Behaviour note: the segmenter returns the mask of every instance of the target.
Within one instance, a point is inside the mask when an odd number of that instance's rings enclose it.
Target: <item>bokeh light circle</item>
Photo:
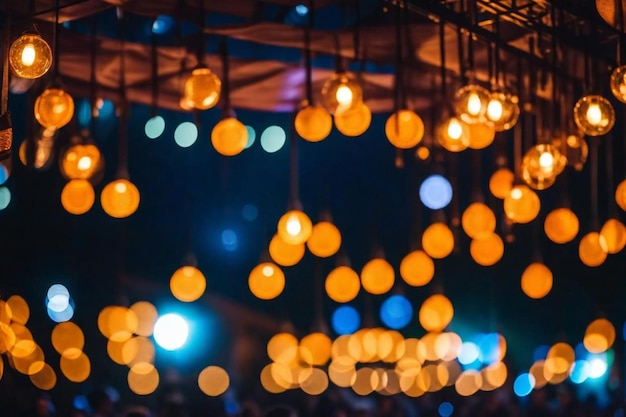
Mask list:
[[[156,139],[160,137],[163,133],[165,129],[165,121],[163,117],[158,115],[149,119],[146,123],[144,128],[145,134],[149,139]]]
[[[286,140],[286,134],[283,128],[279,126],[274,125],[268,127],[262,132],[260,140],[261,145],[263,149],[268,153],[274,153],[282,149],[285,144]]]
[[[192,146],[196,141],[198,137],[198,128],[194,123],[190,122],[181,122],[176,128],[174,134],[174,138],[177,145],[181,147],[186,148]]]
[[[174,313],[170,313],[159,317],[154,326],[154,336],[155,340],[159,346],[166,350],[171,351],[177,350],[184,346],[188,339],[189,335],[189,326],[183,317]]]
[[[333,330],[339,335],[345,335],[354,333],[360,328],[360,316],[357,310],[353,307],[346,305],[337,308],[332,315],[331,322]]]
[[[444,208],[450,204],[453,194],[453,190],[449,181],[441,175],[436,174],[430,176],[424,180],[420,187],[419,192],[421,202],[428,208],[432,210],[438,210]]]
[[[383,323],[388,327],[392,329],[401,329],[407,326],[413,318],[413,308],[411,302],[405,297],[401,295],[393,295],[383,302],[380,309],[380,316]]]

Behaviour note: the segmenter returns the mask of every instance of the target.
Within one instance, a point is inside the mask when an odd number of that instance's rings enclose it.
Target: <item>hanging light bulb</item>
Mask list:
[[[337,72],[329,79],[324,84],[321,93],[323,105],[328,112],[334,115],[342,114],[349,111],[355,110],[362,102],[362,89],[359,83],[353,74],[348,72]]]
[[[457,117],[452,117],[447,119],[441,124],[437,130],[437,139],[441,145],[447,150],[451,152],[459,152],[465,150],[469,146],[470,140],[470,135],[468,125]]]
[[[51,48],[45,40],[35,31],[26,31],[10,45],[9,58],[10,67],[17,76],[27,79],[36,79],[41,77],[47,73],[51,66],[53,57]]]
[[[84,179],[71,179],[64,187],[61,194],[61,203],[65,210],[71,214],[80,215],[89,211],[93,205],[95,200],[95,192],[90,182]]]
[[[560,153],[556,147],[549,144],[540,144],[531,148],[525,155],[522,162],[522,179],[531,187],[538,190],[543,190],[552,186],[555,182],[557,177],[563,170],[567,162],[566,158]]]
[[[310,142],[319,142],[327,138],[332,129],[332,117],[324,107],[313,105],[307,105],[298,112],[294,121],[295,129],[299,136]]]
[[[496,90],[491,93],[487,106],[486,117],[493,124],[495,131],[503,131],[508,130],[515,126],[519,118],[520,112],[519,101],[519,97],[506,90]]]
[[[43,127],[59,129],[63,127],[70,122],[74,114],[74,101],[71,95],[65,92],[62,88],[47,88],[37,99],[34,106],[34,113],[37,120]]]
[[[204,66],[200,66],[193,70],[190,77],[185,82],[183,92],[184,103],[181,99],[181,106],[191,106],[196,109],[201,110],[206,110],[215,106],[219,101],[221,90],[221,81],[218,76],[213,73],[210,69]]]
[[[623,180],[617,187],[615,193],[615,200],[618,205],[622,210],[626,211],[626,180]]]
[[[133,183],[125,179],[118,179],[104,186],[101,195],[101,204],[104,211],[110,216],[116,218],[126,218],[133,214],[137,209],[139,205],[140,199],[139,191]]]
[[[623,103],[626,103],[626,65],[622,65],[615,68],[611,75],[610,82],[610,87],[612,92],[616,99]]]
[[[304,243],[308,240],[311,235],[313,226],[309,217],[303,212],[299,210],[290,210],[280,218],[277,227],[277,233],[287,244],[296,245]]]
[[[11,154],[13,138],[12,125],[10,115],[7,111],[6,113],[0,115],[0,160],[8,158]]]
[[[385,126],[385,133],[387,138],[391,144],[400,149],[409,149],[415,146],[421,142],[423,138],[425,130],[423,120],[414,111],[406,109],[401,109],[391,115],[387,120]]]
[[[334,123],[338,130],[344,135],[350,137],[356,137],[362,135],[370,126],[372,118],[372,114],[370,109],[365,103],[361,102],[355,109],[349,111],[334,115]]]
[[[539,213],[541,205],[538,195],[530,188],[524,185],[516,185],[511,190],[509,194],[504,201],[504,210],[508,219],[516,223],[524,224],[530,222],[536,218]]]
[[[587,95],[578,100],[574,108],[574,119],[577,126],[588,136],[599,136],[607,134],[613,128],[615,121],[615,113],[612,105],[607,99],[599,95]]]
[[[233,156],[239,154],[245,149],[248,142],[248,130],[241,122],[234,117],[226,117],[216,124],[211,133],[211,142],[218,153],[225,156]]]
[[[470,84],[458,90],[454,97],[453,102],[454,110],[457,116],[463,121],[467,123],[474,123],[485,122],[490,93],[486,89],[476,84]]]
[[[61,173],[66,177],[70,179],[89,179],[93,177],[96,172],[100,170],[103,166],[101,153],[97,146],[93,144],[83,144],[79,143],[68,148],[61,158]]]
[[[472,149],[483,149],[487,147],[492,144],[495,138],[496,132],[494,128],[492,123],[485,122],[483,123],[468,124],[469,140],[468,147]]]

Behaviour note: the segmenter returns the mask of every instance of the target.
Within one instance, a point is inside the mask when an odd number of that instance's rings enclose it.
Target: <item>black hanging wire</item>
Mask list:
[[[159,83],[158,65],[159,67],[158,46],[158,41],[156,33],[152,33],[151,38],[151,117],[157,117],[158,107]]]
[[[406,0],[404,2],[403,24],[404,40],[404,48],[408,62],[407,63],[408,68],[413,68],[412,64],[416,64],[416,60],[414,58],[414,52],[409,9],[408,1]],[[401,103],[405,108],[409,108],[408,97],[408,92],[412,90],[412,78],[408,72],[403,72],[401,95]]]
[[[496,89],[501,81],[500,54],[500,17],[497,13],[494,18],[494,32],[497,38],[493,45],[493,62],[493,77],[490,81],[492,85],[492,89]]]
[[[557,74],[558,51],[557,32],[556,28],[558,23],[556,13],[556,7],[551,3],[550,18],[552,26],[551,31],[551,61],[550,65],[551,69],[551,85],[552,113],[552,117],[549,118],[549,122],[550,138],[556,138],[556,129],[557,119],[559,116],[557,95],[558,97],[558,90],[559,84]]]
[[[522,123],[518,123],[513,132],[514,140],[514,177],[517,184],[521,179],[521,168],[524,145],[524,134],[528,132],[528,126],[530,122],[530,118],[527,112],[522,112]],[[517,86],[520,97],[520,101],[524,102],[525,101],[522,95],[522,91],[527,91],[524,87],[524,67],[522,59],[518,57],[517,62]],[[531,37],[529,41],[531,51],[534,51],[534,38]],[[529,77],[531,76],[531,68],[528,69]],[[532,59],[529,63],[529,67],[533,67],[531,66]]]
[[[440,57],[440,65],[441,87],[441,97],[442,103],[446,101],[447,97],[447,80],[446,57],[445,34],[445,23],[442,18],[439,23]]]
[[[0,160],[6,159],[10,156],[12,147],[12,126],[10,114],[8,110],[9,80],[9,50],[11,43],[11,31],[12,9],[8,6],[5,30],[5,40],[3,52],[2,84],[0,102]]]
[[[616,204],[613,189],[614,191],[614,176],[613,145],[613,136],[609,133],[606,137],[604,144],[605,151],[606,185],[608,190],[607,194],[608,204],[607,203],[609,218],[618,218],[618,214],[616,208]]]
[[[227,40],[226,37],[222,37],[220,44],[220,52],[222,63],[223,72],[222,76],[223,90],[222,94],[223,102],[223,107],[222,111],[223,117],[230,117],[232,111],[230,95],[230,71]]]
[[[200,0],[200,10],[199,14],[200,24],[200,30],[198,38],[198,43],[196,51],[197,64],[200,66],[204,64],[205,46],[205,30],[206,26],[205,22],[206,18],[206,12],[204,4],[204,0]]]
[[[290,183],[289,208],[292,209],[301,209],[301,205],[299,197],[299,171],[298,148],[298,137],[292,122],[292,127],[290,137],[289,159],[290,177],[289,175]]]
[[[128,114],[128,109],[126,83],[126,53],[125,49],[126,21],[124,10],[119,9],[120,13],[119,23],[120,39],[120,57],[119,80],[120,117],[119,124],[118,159],[118,176],[124,179],[128,179],[129,175],[128,166],[128,134],[127,130]]]
[[[462,74],[464,77],[473,79],[475,75],[474,70],[474,39],[473,28],[476,23],[476,17],[477,13],[475,0],[468,0],[468,9],[470,22],[468,34],[468,43],[467,47],[468,51],[467,56],[467,69],[469,74],[469,78],[466,74]]]
[[[396,54],[394,89],[394,110],[397,112],[401,107],[401,87],[403,76],[403,56],[402,33],[401,5],[396,3],[395,24],[395,56]],[[400,123],[397,118],[396,123]]]
[[[622,61],[624,41],[624,11],[623,7],[622,0],[615,0],[615,22],[617,23],[618,37],[616,56],[617,65],[620,66],[622,65]]]
[[[304,55],[306,78],[306,97],[307,105],[313,105],[313,95],[312,64],[311,33],[314,28],[314,0],[309,0],[309,4],[308,23],[304,31]]]
[[[458,26],[457,29],[458,60],[459,64],[459,72],[462,83],[464,85],[468,84],[467,72],[464,47],[463,36],[463,32],[460,26]]]
[[[59,36],[58,32],[59,24],[60,0],[55,0],[55,21],[53,27],[53,61],[54,59],[53,68],[53,75],[55,79],[59,77],[60,54],[59,43]]]
[[[598,189],[599,185],[598,180],[598,152],[599,140],[591,140],[590,153],[591,165],[590,169],[591,173],[590,178],[591,206],[591,227],[592,231],[599,231],[599,211],[598,207],[599,203],[598,198]]]
[[[91,17],[91,29],[90,62],[90,105],[91,111],[90,126],[91,134],[94,135],[96,130],[96,120],[98,116],[97,99],[97,51],[98,47],[97,30],[97,17]]]

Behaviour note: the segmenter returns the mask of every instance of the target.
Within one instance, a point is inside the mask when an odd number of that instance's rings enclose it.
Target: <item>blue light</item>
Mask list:
[[[284,130],[279,126],[272,125],[265,129],[262,134],[260,139],[261,145],[264,150],[269,153],[274,153],[280,150],[284,145],[286,141],[286,134]]]
[[[89,100],[83,99],[78,104],[76,113],[77,113],[79,125],[85,129],[89,128],[92,116],[92,111],[91,104]]]
[[[339,335],[351,334],[358,330],[360,323],[360,316],[357,310],[350,306],[339,306],[334,312],[331,319],[333,330]]]
[[[606,374],[608,367],[606,360],[604,358],[593,355],[596,357],[590,358],[589,363],[589,379],[596,379],[600,378]]]
[[[295,9],[297,14],[301,16],[305,16],[307,15],[309,11],[308,7],[302,4],[300,4],[295,7]]]
[[[71,300],[70,294],[66,287],[60,284],[53,284],[48,290],[46,298],[46,306],[48,310],[57,313],[62,313],[67,309],[70,304]]]
[[[450,204],[453,194],[452,187],[447,179],[440,175],[431,175],[423,181],[420,187],[419,192],[421,202],[428,208],[434,210],[442,209]]]
[[[4,164],[0,163],[0,185],[4,184],[8,179],[10,175],[10,171],[9,170]]]
[[[221,237],[223,245],[226,250],[231,252],[237,250],[238,246],[238,240],[237,235],[232,229],[227,229],[222,232]]]
[[[242,217],[247,221],[251,222],[257,219],[258,215],[258,210],[256,206],[251,204],[247,204],[243,207],[242,212]]]
[[[587,360],[590,354],[590,352],[585,348],[583,343],[582,342],[578,344],[577,344],[575,348],[575,357],[578,359]]]
[[[161,35],[165,34],[171,30],[175,23],[175,21],[172,17],[165,15],[159,15],[153,23],[152,27],[152,31],[154,34]]]
[[[248,141],[245,147],[247,149],[251,147],[254,143],[256,138],[256,132],[254,128],[248,125],[245,126],[248,134]]]
[[[84,395],[79,395],[74,398],[73,403],[74,408],[78,410],[81,410],[86,412],[90,411],[90,408],[89,403],[87,399]]]
[[[499,361],[500,361],[503,355],[502,355],[500,343],[500,338],[498,333],[491,333],[482,336],[478,340],[478,345],[481,357],[482,364],[490,365]]]
[[[97,101],[98,115],[98,119],[106,119],[110,118],[114,115],[115,111],[115,107],[112,101],[107,99],[101,99]]]
[[[466,342],[462,344],[458,357],[458,361],[463,365],[470,365],[478,361],[480,355],[480,351],[478,347],[475,343],[471,342]]]
[[[399,329],[403,328],[409,324],[413,316],[413,309],[411,304],[406,297],[399,295],[393,295],[383,302],[380,309],[380,313],[381,319],[386,326],[392,329]]]
[[[70,298],[70,301],[67,306],[64,310],[59,312],[51,310],[48,306],[47,311],[49,317],[55,322],[59,323],[64,322],[71,320],[74,314],[74,309],[73,302]]]
[[[165,129],[165,121],[162,116],[156,116],[151,118],[146,122],[144,130],[147,137],[151,139],[155,139],[161,136]]]
[[[570,378],[573,383],[577,384],[581,384],[589,378],[590,374],[590,364],[585,360],[579,360],[574,363],[572,368],[570,372]]]
[[[11,193],[9,189],[5,187],[0,187],[0,210],[3,210],[7,208],[10,203],[11,199]]]
[[[546,359],[547,355],[549,351],[550,347],[546,345],[541,345],[536,348],[535,349],[533,353],[533,361],[535,362],[537,361]]]
[[[513,388],[515,393],[518,397],[524,397],[529,395],[532,391],[535,385],[535,380],[533,376],[527,373],[523,373],[518,376],[515,380]]]
[[[444,402],[439,405],[438,410],[440,417],[449,417],[453,414],[454,410],[454,409],[453,405],[449,402]]]
[[[197,139],[198,135],[198,130],[195,124],[188,122],[183,122],[178,125],[174,133],[174,138],[176,143],[181,147],[185,148],[189,147],[195,143]]]

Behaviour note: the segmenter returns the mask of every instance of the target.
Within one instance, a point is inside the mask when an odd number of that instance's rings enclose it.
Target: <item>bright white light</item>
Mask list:
[[[589,124],[596,126],[600,125],[602,121],[602,112],[599,105],[597,104],[591,104],[587,110],[586,114],[586,118]]]
[[[459,140],[463,134],[463,130],[461,125],[457,119],[455,118],[451,118],[448,124],[447,132],[450,139],[455,140]]]
[[[471,342],[466,342],[462,344],[461,349],[458,356],[458,361],[463,365],[469,365],[473,363],[478,360],[480,355],[480,351],[478,347],[475,343]]]
[[[342,85],[337,89],[336,94],[336,99],[340,106],[347,107],[351,105],[353,100],[353,93],[351,89],[347,86],[346,85]]]
[[[482,106],[482,103],[479,96],[475,93],[471,93],[468,98],[467,107],[467,111],[469,115],[475,116],[479,114],[481,110]]]
[[[35,61],[36,56],[36,52],[33,44],[26,44],[22,52],[21,58],[22,64],[29,67],[33,65]]]
[[[189,333],[189,328],[187,322],[179,314],[169,313],[158,318],[154,327],[154,337],[157,344],[165,350],[172,351],[179,349],[186,343]]]
[[[291,236],[298,236],[302,229],[301,223],[295,214],[294,216],[290,216],[286,224],[286,229],[287,233]]]
[[[606,373],[607,369],[607,365],[606,361],[600,358],[594,358],[589,363],[589,378],[596,379],[602,377]]]
[[[269,266],[265,266],[262,270],[262,273],[264,276],[269,278],[270,277],[274,274],[274,268],[268,265]]]
[[[539,164],[540,166],[543,170],[552,171],[552,170],[554,163],[554,159],[553,155],[549,152],[542,152],[539,158]]]
[[[88,170],[90,169],[92,165],[92,161],[91,157],[87,156],[84,156],[79,159],[77,166],[79,170],[83,171]]]
[[[575,362],[572,366],[570,370],[570,378],[573,383],[577,384],[581,384],[589,378],[590,370],[590,363],[584,360],[580,360]]]
[[[49,289],[47,293],[46,300],[46,305],[48,310],[57,313],[62,313],[67,310],[70,303],[70,294],[66,287],[60,284],[53,284]]]
[[[54,311],[48,307],[47,312],[49,316],[53,321],[58,323],[65,322],[71,320],[74,314],[74,307],[69,303],[66,308],[62,311]]]
[[[487,115],[489,119],[495,122],[499,121],[502,117],[503,113],[503,108],[502,104],[499,100],[495,99],[491,99],[493,100],[490,100],[487,109]]]
[[[122,194],[126,192],[127,191],[127,187],[125,183],[121,182],[119,182],[115,184],[114,188],[117,193]]]
[[[510,193],[511,198],[515,200],[518,200],[522,198],[523,193],[521,189],[517,187],[516,187],[512,189]]]

